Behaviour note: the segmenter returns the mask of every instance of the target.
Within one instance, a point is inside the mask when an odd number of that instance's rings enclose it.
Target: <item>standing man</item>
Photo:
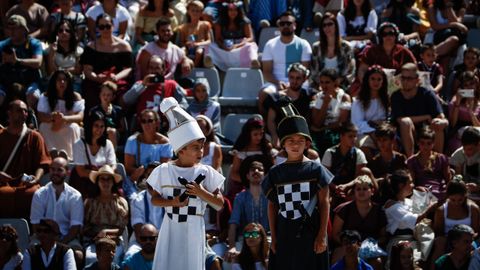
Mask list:
[[[42,219],[52,219],[58,224],[60,232],[60,236],[58,241],[68,246],[74,250],[76,262],[78,266],[83,260],[83,249],[79,240],[80,230],[83,224],[84,211],[83,202],[80,192],[76,190],[65,182],[68,172],[68,162],[66,158],[60,156],[55,158],[50,166],[50,182],[36,191],[33,197],[31,207],[30,221],[33,226],[35,234],[39,224]]]
[[[413,155],[414,151],[414,146],[417,130],[421,129],[422,125],[429,125],[431,129],[435,132],[434,150],[442,154],[444,146],[444,131],[448,124],[448,120],[446,119],[441,106],[436,96],[434,91],[423,88],[419,86],[420,82],[417,65],[413,63],[407,63],[401,67],[401,82],[402,86],[401,90],[393,93],[391,97],[392,111],[392,118],[399,127],[400,131],[401,139],[406,156],[409,157]]]
[[[267,94],[279,90],[286,89],[288,85],[288,67],[292,64],[298,62],[308,68],[311,60],[312,50],[308,41],[301,38],[295,35],[296,23],[295,18],[291,12],[287,11],[281,15],[277,22],[281,34],[267,42],[262,53],[262,68],[264,79],[269,83],[259,92],[259,104],[262,104]],[[260,112],[263,113],[263,108],[259,107]]]
[[[139,68],[139,74],[137,74],[137,79],[143,78],[147,75],[148,65],[152,55],[157,55],[165,61],[165,79],[173,79],[178,65],[181,65],[182,73],[184,75],[188,75],[193,67],[193,61],[187,57],[182,49],[170,41],[173,35],[173,31],[171,26],[171,22],[169,18],[163,17],[157,21],[156,25],[158,40],[150,42],[141,49],[137,58],[137,65]]]

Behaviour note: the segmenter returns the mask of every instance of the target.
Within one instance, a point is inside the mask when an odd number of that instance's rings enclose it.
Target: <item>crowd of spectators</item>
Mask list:
[[[159,110],[163,98],[173,97],[198,123],[206,138],[200,162],[225,175],[225,200],[222,211],[207,206],[204,217],[207,241],[205,269],[268,269],[270,229],[267,200],[260,184],[271,167],[287,160],[276,129],[289,107],[307,119],[312,137],[303,155],[321,164],[335,176],[330,184],[329,255],[332,269],[476,269],[480,263],[479,233],[480,218],[480,50],[467,42],[480,39],[471,33],[480,26],[480,1],[426,0],[112,0],[11,0],[1,2],[0,57],[0,218],[25,218],[32,228],[29,247],[22,251],[16,244],[19,236],[12,226],[0,226],[0,269],[151,269],[157,239],[164,216],[164,209],[152,204],[152,187],[145,182],[154,168],[177,158],[166,134],[169,121]],[[225,108],[211,94],[211,82],[205,78],[190,79],[193,68],[218,69],[221,79],[228,69],[237,67],[261,70],[265,83],[258,91],[258,102],[248,111],[261,114],[245,122],[236,141],[228,142],[221,133],[222,111],[244,112],[245,108]],[[260,51],[259,36],[267,27],[278,28]],[[312,34],[318,39],[312,42],[301,37]]]

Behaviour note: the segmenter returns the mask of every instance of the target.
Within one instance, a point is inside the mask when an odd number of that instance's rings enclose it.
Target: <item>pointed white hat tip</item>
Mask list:
[[[164,113],[170,109],[170,108],[175,107],[179,105],[176,99],[172,97],[168,97],[168,98],[163,99],[160,105],[160,109],[162,113]]]

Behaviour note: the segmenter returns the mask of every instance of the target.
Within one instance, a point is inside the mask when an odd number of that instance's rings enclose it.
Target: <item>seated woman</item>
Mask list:
[[[211,32],[211,27],[209,23],[205,21],[200,21],[204,7],[203,3],[197,0],[195,1],[190,1],[187,6],[187,23],[180,25],[178,30],[179,34],[179,43],[185,51],[185,54],[194,61],[195,67],[200,67],[203,65],[203,61],[205,46],[210,45],[212,39]]]
[[[369,0],[348,0],[346,8],[337,14],[337,19],[341,37],[350,42],[357,52],[361,51],[370,41],[376,32],[378,21],[378,17]]]
[[[99,168],[105,165],[109,165],[116,169],[116,157],[115,150],[111,141],[107,139],[106,124],[105,116],[101,112],[96,112],[89,116],[88,122],[86,120],[84,131],[84,138],[79,139],[75,144],[73,148],[73,162],[75,163],[75,167],[70,178],[69,184],[80,192],[84,199],[93,196],[92,190],[93,186],[88,179],[90,172]]]
[[[48,18],[45,26],[42,30],[47,35],[46,39],[50,42],[56,41],[55,40],[56,35],[55,30],[58,26],[60,22],[64,20],[69,21],[72,27],[72,33],[74,33],[77,39],[81,42],[85,41],[85,36],[87,25],[86,19],[82,12],[77,12],[72,9],[74,0],[59,0],[58,3],[59,10],[50,14]]]
[[[453,180],[448,183],[446,192],[447,200],[443,205],[439,206],[435,212],[433,223],[436,236],[432,257],[432,261],[434,262],[442,255],[449,251],[447,248],[447,236],[450,231],[455,225],[460,224],[468,225],[476,232],[478,232],[480,228],[480,210],[477,204],[467,198],[467,185],[462,181]]]
[[[344,90],[338,87],[338,73],[333,69],[323,69],[319,75],[320,81],[320,91],[314,99],[315,101],[312,107],[312,124],[311,128],[313,132],[314,148],[322,155],[330,147],[337,144],[339,141],[339,127],[349,119],[351,107],[351,98]]]
[[[408,241],[401,241],[396,244],[392,246],[391,257],[389,267],[390,270],[423,270],[419,267],[418,267],[414,261],[412,243]]]
[[[448,153],[452,153],[461,146],[461,135],[467,126],[480,126],[480,78],[470,71],[466,71],[461,74],[460,79],[460,89],[473,89],[473,96],[465,96],[464,92],[457,92],[455,96],[452,99],[449,105],[449,121],[453,134],[452,133],[448,145]]]
[[[65,150],[70,160],[72,160],[74,156],[73,148],[76,141],[80,139],[81,131],[78,124],[82,122],[85,108],[85,103],[80,94],[73,91],[73,80],[72,75],[67,71],[59,70],[54,72],[49,81],[47,91],[40,96],[37,108],[40,125],[39,130],[45,140],[48,150],[57,149],[61,149]]]
[[[399,1],[395,0],[390,2],[382,12],[381,17],[383,21],[388,21],[396,24],[401,32],[407,35],[417,32],[420,25],[420,12],[417,8],[413,6],[415,4],[415,0],[411,0]]]
[[[407,160],[407,165],[411,175],[414,180],[415,187],[421,190],[425,191],[429,189],[439,200],[444,200],[445,196],[445,187],[451,178],[449,167],[448,159],[444,154],[433,151],[435,132],[427,128],[425,128],[419,132],[418,143],[419,152],[415,154]]]
[[[219,19],[214,25],[215,43],[210,44],[206,53],[205,62],[205,67],[211,67],[214,65],[224,71],[232,67],[254,67],[259,68],[258,55],[257,56],[258,47],[254,41],[254,37],[250,21],[244,14],[241,2],[232,3],[223,3]]]
[[[464,224],[458,224],[453,227],[448,233],[448,243],[452,248],[451,252],[445,254],[435,261],[435,270],[458,270],[467,269],[469,265],[472,254],[471,252],[472,248],[472,243],[475,235],[475,231],[469,226]]]
[[[0,244],[1,248],[0,249],[0,258],[3,258],[0,262],[0,268],[7,270],[15,270],[22,269],[23,254],[20,250],[17,243],[18,235],[14,227],[10,225],[2,225],[0,228],[0,240],[1,238]]]
[[[47,51],[46,61],[47,73],[50,77],[56,70],[60,69],[68,71],[73,75],[74,83],[74,90],[81,92],[81,81],[82,69],[80,63],[80,57],[83,52],[83,48],[77,43],[79,43],[75,33],[75,30],[69,20],[63,20],[55,27],[55,41],[51,43]]]
[[[195,117],[199,115],[203,115],[209,118],[213,125],[214,131],[218,131],[220,127],[221,108],[220,104],[216,101],[209,97],[210,93],[210,86],[206,78],[198,78],[195,82],[192,89],[193,91],[193,100],[186,109],[188,113]]]
[[[369,237],[376,239],[383,247],[386,243],[386,234],[385,227],[387,222],[386,217],[381,205],[372,202],[372,198],[374,191],[372,181],[369,176],[365,175],[355,178],[353,189],[353,200],[340,205],[334,210],[335,214],[332,229],[333,239],[337,247],[333,252],[331,264],[335,263],[345,255],[345,251],[342,245],[340,236],[342,231],[347,230],[355,230],[359,232],[362,240],[363,240]],[[368,261],[372,266],[376,260],[374,258],[372,262]]]
[[[320,24],[320,39],[313,44],[312,53],[312,67],[311,65],[312,74],[310,78],[312,82],[311,86],[315,88],[319,88],[319,73],[326,68],[332,68],[337,70],[341,80],[341,85],[345,87],[352,83],[355,75],[355,60],[353,51],[348,41],[342,38],[339,33],[339,26],[334,14],[328,12],[323,15]]]
[[[112,23],[111,27],[113,28],[113,35],[121,39],[128,39],[127,31],[129,26],[132,22],[130,14],[126,8],[119,4],[119,0],[100,0],[100,4],[91,6],[86,12],[88,31],[88,36],[90,40],[95,40],[98,33],[96,27],[98,23],[97,20],[102,14],[108,16],[112,19],[111,23]]]
[[[362,86],[356,100],[353,101],[352,108],[351,119],[352,123],[356,125],[359,131],[358,144],[361,149],[366,155],[369,160],[372,158],[372,150],[376,150],[375,133],[375,129],[382,123],[386,121],[390,106],[390,102],[388,94],[388,86],[387,77],[381,66],[376,65],[369,67],[363,78]]]
[[[134,183],[137,182],[150,162],[154,161],[167,162],[173,157],[173,150],[168,138],[157,131],[161,123],[161,119],[156,111],[149,109],[145,109],[138,117],[140,121],[142,131],[131,136],[127,140],[125,147],[124,156],[125,166],[127,174]]]
[[[201,129],[203,133],[206,138],[203,149],[203,156],[200,162],[203,164],[211,166],[218,171],[221,172],[222,168],[222,161],[223,157],[222,153],[221,146],[215,142],[215,134],[211,120],[207,117],[203,115],[197,115],[195,118]]]
[[[85,200],[85,209],[83,235],[83,239],[85,250],[85,265],[89,265],[97,260],[96,255],[95,240],[107,237],[115,240],[117,245],[114,257],[114,262],[118,264],[121,260],[124,252],[123,245],[124,240],[122,236],[125,229],[128,223],[128,214],[129,210],[127,201],[118,194],[118,185],[121,180],[121,176],[115,173],[112,167],[108,165],[104,165],[97,171],[90,171],[89,178],[95,187],[94,192],[94,196]]]
[[[232,266],[232,270],[248,270],[246,269],[267,270],[268,252],[269,246],[266,233],[262,225],[257,223],[250,223],[243,229],[243,242],[242,249],[240,253],[237,257]]]

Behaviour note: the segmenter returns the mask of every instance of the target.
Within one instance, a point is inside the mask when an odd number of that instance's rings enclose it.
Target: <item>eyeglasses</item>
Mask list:
[[[144,124],[153,123],[157,121],[154,119],[141,119],[141,123]]]
[[[334,23],[332,22],[328,23],[325,23],[321,26],[324,28],[334,26]]]
[[[256,238],[260,237],[260,233],[257,231],[246,231],[246,233],[245,231],[243,235],[244,237],[245,238]]]
[[[157,240],[157,236],[141,236],[139,237],[140,241],[144,242],[149,241],[153,242]]]
[[[414,80],[419,78],[417,77],[419,76],[415,77],[401,76],[400,79],[405,81],[409,81]]]
[[[293,23],[294,22],[286,21],[280,21],[279,24],[280,27],[284,27],[286,26],[288,27],[292,25]]]
[[[36,231],[37,234],[43,233],[47,234],[51,232],[51,229],[49,228],[37,228]]]
[[[388,32],[383,32],[382,35],[383,37],[390,36],[395,36],[396,35],[395,31],[386,31]]]
[[[98,24],[98,29],[101,30],[110,30],[112,26],[111,24],[100,24],[99,26]]]

